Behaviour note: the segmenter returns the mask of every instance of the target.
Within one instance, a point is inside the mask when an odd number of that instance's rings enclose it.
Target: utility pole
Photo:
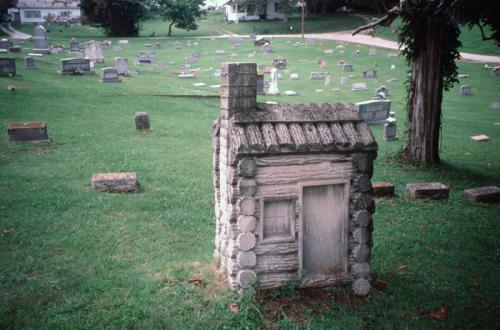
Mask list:
[[[301,13],[302,11],[301,20],[301,29],[302,39],[304,39],[304,23],[305,7],[305,0],[302,0],[301,5],[302,9]]]

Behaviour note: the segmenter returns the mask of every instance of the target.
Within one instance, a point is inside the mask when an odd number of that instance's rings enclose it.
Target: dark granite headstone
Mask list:
[[[356,103],[360,117],[368,124],[384,124],[389,115],[391,104],[391,100],[372,100],[368,101]]]
[[[150,130],[150,120],[149,116],[147,112],[136,112],[135,115],[135,119],[136,129],[141,130]]]
[[[70,58],[65,59],[61,59],[58,73],[62,75],[84,74],[86,75],[96,73],[91,69],[90,59]]]
[[[0,58],[0,76],[7,76],[11,75],[15,76],[16,74],[16,63],[14,58]]]

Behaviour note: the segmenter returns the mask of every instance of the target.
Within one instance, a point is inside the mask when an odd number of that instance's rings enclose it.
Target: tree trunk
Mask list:
[[[443,81],[441,69],[441,58],[442,54],[441,47],[443,41],[443,27],[439,21],[430,17],[425,25],[424,31],[420,31],[425,34],[425,45],[419,52],[412,62],[411,85],[408,106],[408,128],[406,144],[403,150],[404,155],[411,161],[422,164],[432,164],[439,163],[439,140],[441,124],[441,108],[443,88]]]
[[[169,24],[168,34],[169,38],[171,35],[172,27],[174,24],[174,22],[173,22]]]

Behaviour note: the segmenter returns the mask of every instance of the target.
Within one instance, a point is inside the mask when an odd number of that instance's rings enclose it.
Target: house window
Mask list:
[[[34,10],[30,10],[28,11],[24,11],[24,17],[27,18],[41,18],[41,11]]]
[[[282,2],[275,2],[274,5],[275,5],[274,8],[275,13],[279,13],[282,12],[283,8],[282,4],[280,3]]]
[[[261,223],[261,240],[266,241],[285,240],[294,239],[295,227],[295,215],[294,200],[290,198],[291,199],[279,199],[261,200],[260,225]]]

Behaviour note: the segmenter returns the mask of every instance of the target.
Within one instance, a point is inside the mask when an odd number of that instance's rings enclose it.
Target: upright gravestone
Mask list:
[[[460,95],[467,96],[473,95],[472,94],[472,90],[470,85],[464,85],[460,87]]]
[[[266,94],[264,88],[264,75],[257,75],[256,82],[257,95],[264,95]]]
[[[150,52],[141,51],[137,56],[137,59],[139,63],[147,63],[152,64],[156,62],[156,54],[154,51]]]
[[[389,141],[394,141],[399,139],[397,136],[397,124],[396,126],[397,121],[395,117],[395,113],[391,111],[389,114],[389,118],[386,119],[384,126],[384,140]]]
[[[21,46],[17,45],[13,45],[15,46],[11,46],[9,49],[10,52],[13,53],[21,53],[22,49]]]
[[[0,58],[0,76],[15,76],[16,74],[16,63],[14,58]]]
[[[36,63],[33,57],[29,56],[28,56],[24,58],[25,64],[25,68],[28,69],[36,69]]]
[[[1,39],[0,42],[0,49],[11,49],[9,48],[13,46],[11,45],[13,45],[11,41],[7,39]]]
[[[101,68],[101,77],[100,81],[106,83],[112,83],[121,82],[121,78],[120,80],[119,77],[118,73],[116,69],[111,67]]]
[[[271,75],[271,82],[267,94],[272,95],[279,95],[278,80],[278,73],[276,68],[272,68]]]
[[[33,35],[33,39],[34,47],[31,51],[35,53],[46,54],[50,54],[51,52],[46,34],[46,30],[43,26],[39,25],[34,29]]]
[[[104,62],[104,58],[102,52],[101,43],[93,40],[92,41],[86,42],[85,45],[85,58],[89,59],[94,62],[97,63],[102,63]]]
[[[349,64],[344,64],[343,66],[343,70],[347,72],[349,72],[353,71],[353,65]]]
[[[342,78],[341,76],[340,85],[344,85],[348,84],[349,78],[350,77],[347,77],[343,76]]]
[[[496,66],[492,68],[490,72],[492,74],[490,75],[496,76],[500,76],[500,66]]]
[[[378,56],[378,51],[377,49],[373,49],[373,48],[369,50],[369,56]]]
[[[269,39],[261,38],[260,39],[254,40],[254,46],[259,46],[259,47],[264,45],[267,44],[265,43],[270,44],[270,40]]]
[[[356,103],[356,106],[358,110],[359,116],[368,124],[384,124],[389,115],[390,110],[391,102],[390,100],[370,100],[368,101]]]
[[[271,53],[272,51],[272,47],[270,43],[265,43],[267,44],[262,45],[261,49],[261,53],[266,54]]]
[[[96,73],[91,69],[91,63],[90,59],[72,58],[65,59],[61,59],[58,73],[62,75],[87,75]]]
[[[306,46],[314,46],[315,44],[315,39],[308,38],[305,42]]]
[[[150,130],[150,121],[149,114],[146,112],[136,112],[135,115],[135,121],[136,129],[139,130]]]
[[[125,76],[129,74],[128,65],[128,60],[127,58],[117,57],[115,59],[115,67],[118,74],[121,75]]]
[[[363,71],[363,78],[376,78],[377,76],[377,71],[372,69],[368,69],[370,70]]]
[[[310,75],[310,80],[325,80],[325,78],[328,73],[326,72],[311,72]]]
[[[274,65],[276,69],[286,69],[287,63],[287,59],[283,58],[284,57],[280,57],[273,59],[273,65]]]
[[[177,50],[181,50],[182,48],[182,44],[180,42],[176,42],[173,44],[173,48]]]
[[[80,53],[80,42],[77,40],[73,38],[70,41],[70,53]]]

